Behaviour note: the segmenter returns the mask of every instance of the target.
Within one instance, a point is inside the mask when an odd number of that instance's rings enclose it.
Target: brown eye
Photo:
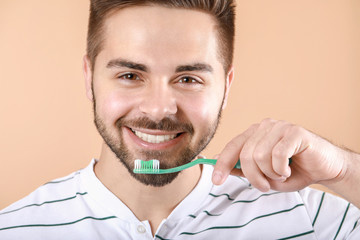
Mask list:
[[[189,77],[184,77],[180,79],[179,82],[182,83],[197,83],[198,81],[193,78]]]
[[[120,79],[129,80],[139,80],[139,77],[135,74],[131,73],[127,73],[127,74],[122,75],[119,77]]]

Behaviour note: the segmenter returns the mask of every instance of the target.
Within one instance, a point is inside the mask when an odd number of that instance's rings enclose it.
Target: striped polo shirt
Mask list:
[[[202,175],[197,186],[173,211],[167,218],[163,220],[156,233],[152,233],[149,221],[137,219],[130,209],[106,188],[95,175],[93,168],[96,160],[92,160],[87,167],[68,176],[50,182],[40,187],[28,196],[6,208],[0,212],[0,240],[17,239],[26,239],[31,240],[44,239],[48,240],[55,239],[84,239],[91,240],[134,239],[139,240],[146,239],[184,239],[188,240],[197,239],[335,239],[360,239],[360,210],[342,199],[329,194],[308,188],[297,192],[285,193],[273,191],[263,193],[252,187],[246,179],[230,176],[224,184],[220,186],[213,185],[211,179],[213,167],[204,165]]]

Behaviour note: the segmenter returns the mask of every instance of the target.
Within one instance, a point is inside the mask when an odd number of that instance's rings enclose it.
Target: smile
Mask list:
[[[139,131],[131,129],[132,132],[138,137],[144,141],[150,143],[161,143],[170,141],[174,139],[181,134],[160,135],[155,135],[149,134]]]

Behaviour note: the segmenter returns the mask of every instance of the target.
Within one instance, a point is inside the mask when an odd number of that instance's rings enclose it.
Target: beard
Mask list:
[[[169,118],[165,118],[158,122],[155,122],[146,117],[136,118],[138,119],[127,120],[123,117],[119,118],[116,123],[116,132],[112,134],[108,131],[108,129],[96,111],[95,98],[93,103],[94,109],[94,121],[98,131],[107,145],[125,167],[133,178],[143,184],[156,187],[162,187],[172,182],[181,173],[179,172],[167,174],[137,174],[133,173],[135,159],[149,160],[153,159],[157,159],[161,162],[160,169],[166,169],[176,167],[189,163],[199,155],[208,144],[213,137],[220,122],[221,115],[222,103],[218,113],[217,118],[211,122],[201,135],[198,141],[191,146],[190,143],[195,131],[191,123]],[[157,130],[182,132],[182,134],[186,133],[190,139],[187,145],[184,147],[173,150],[160,150],[152,151],[142,150],[137,153],[132,153],[126,145],[123,136],[122,128],[127,126],[135,127],[137,128],[152,129]]]

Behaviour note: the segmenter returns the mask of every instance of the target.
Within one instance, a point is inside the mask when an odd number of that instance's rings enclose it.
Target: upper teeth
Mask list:
[[[148,134],[138,131],[136,131],[134,130],[135,135],[142,139],[143,140],[150,143],[160,143],[174,139],[176,136],[176,134],[170,135],[152,135]]]

